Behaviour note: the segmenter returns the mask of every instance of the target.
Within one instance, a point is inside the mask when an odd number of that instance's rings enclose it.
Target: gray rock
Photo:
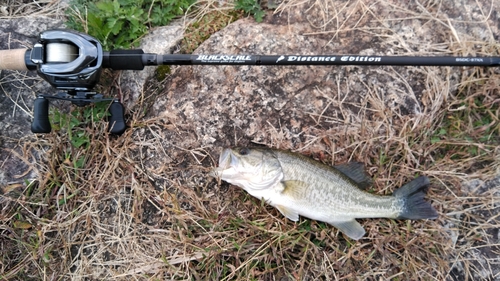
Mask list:
[[[33,101],[37,94],[46,93],[54,93],[52,87],[34,72],[22,72],[2,70],[0,74],[0,187],[17,182],[21,182],[25,179],[32,179],[36,177],[36,170],[32,168],[34,159],[22,154],[23,142],[34,137],[30,130],[31,123],[33,115],[32,111]],[[4,19],[0,21],[0,49],[31,48],[39,33],[45,30],[64,27],[62,21],[44,17],[24,18]]]
[[[340,124],[357,124],[354,119],[360,120],[371,113],[361,112],[362,105],[370,103],[371,95],[380,95],[383,109],[400,115],[423,114],[421,98],[424,89],[425,74],[418,68],[411,67],[303,66],[181,66],[174,68],[173,74],[166,83],[166,90],[159,99],[151,116],[159,115],[172,116],[172,123],[181,122],[193,127],[197,139],[201,140],[200,146],[215,144],[221,146],[235,145],[240,138],[247,142],[272,143],[269,130],[273,128],[284,131],[290,149],[306,141],[306,136],[319,128],[326,131]],[[316,32],[309,23],[309,18],[317,12],[318,7],[313,6],[306,15],[296,8],[291,14],[268,15],[264,23],[257,24],[250,18],[243,19],[232,24],[220,32],[215,34],[197,50],[195,54],[250,54],[273,55],[282,54],[313,55],[336,54],[358,54],[387,55],[395,52],[393,42],[361,33],[348,32],[333,40],[331,36],[311,36],[306,34]],[[436,74],[445,79],[445,74]],[[429,36],[422,31],[422,36]]]
[[[182,39],[183,35],[183,28],[181,22],[177,21],[170,24],[170,26],[154,28],[141,40],[141,44],[138,48],[143,50],[145,53],[164,54],[171,54]],[[120,84],[122,100],[126,108],[133,108],[142,95],[144,96],[146,81],[154,75],[156,67],[150,66],[141,71],[123,71],[121,75]]]

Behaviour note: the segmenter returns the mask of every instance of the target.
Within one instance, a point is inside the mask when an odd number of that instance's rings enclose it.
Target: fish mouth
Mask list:
[[[209,175],[216,178],[221,178],[224,171],[237,166],[239,162],[238,158],[234,155],[233,151],[229,148],[225,148],[221,153],[219,159],[219,167],[214,168],[212,171],[210,171]]]

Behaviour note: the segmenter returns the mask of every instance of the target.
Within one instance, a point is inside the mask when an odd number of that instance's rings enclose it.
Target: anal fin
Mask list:
[[[339,230],[350,238],[356,240],[358,240],[363,237],[365,233],[366,233],[364,229],[355,219],[349,221],[333,222],[328,222],[332,225],[339,229]]]

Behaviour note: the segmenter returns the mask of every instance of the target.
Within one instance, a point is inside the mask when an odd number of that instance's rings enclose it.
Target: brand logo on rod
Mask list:
[[[248,55],[198,55],[198,56],[196,60],[204,62],[214,62],[212,63],[221,62],[234,62],[236,63],[241,62],[250,61],[252,60],[252,56]]]

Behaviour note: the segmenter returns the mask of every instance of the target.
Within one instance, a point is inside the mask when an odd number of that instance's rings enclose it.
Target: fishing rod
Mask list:
[[[423,57],[401,56],[322,55],[213,55],[161,54],[145,53],[140,49],[103,51],[101,43],[96,39],[88,35],[71,30],[64,30],[60,29],[45,31],[40,33],[37,41],[32,49],[0,50],[0,69],[27,71],[37,71],[38,75],[61,92],[56,95],[39,94],[34,102],[34,117],[31,128],[32,133],[50,133],[51,127],[48,116],[49,99],[56,99],[69,101],[78,106],[84,106],[93,102],[106,101],[111,101],[109,123],[109,131],[113,134],[122,134],[126,128],[123,105],[117,99],[107,98],[91,90],[99,80],[100,74],[103,68],[109,68],[115,70],[143,70],[145,66],[174,65],[312,65],[362,65],[366,66],[385,65],[416,66],[469,66],[496,67],[500,66],[500,57],[457,57],[441,56]]]

